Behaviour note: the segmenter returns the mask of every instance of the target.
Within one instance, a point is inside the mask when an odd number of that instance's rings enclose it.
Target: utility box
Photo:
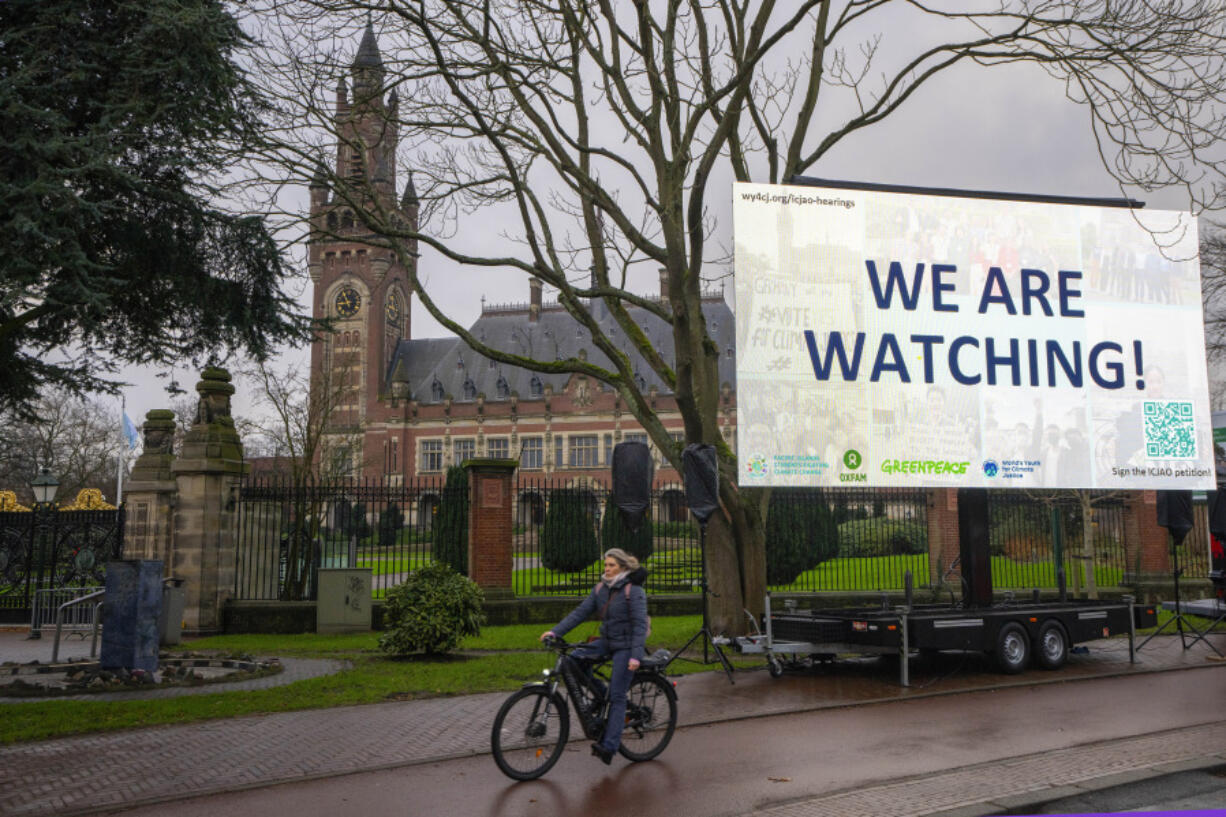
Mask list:
[[[372,572],[370,568],[362,569],[343,568],[333,569],[320,568],[318,572],[317,633],[365,632],[371,630],[372,586]]]
[[[185,605],[185,592],[182,587],[184,580],[175,578],[164,579],[162,593],[162,605],[158,628],[159,634],[159,641],[161,645],[176,645],[181,643],[183,614]]]
[[[158,667],[158,625],[162,604],[162,591],[161,586],[163,563],[159,560],[121,560],[108,562],[106,572],[100,664],[103,669],[140,669],[151,673]]]

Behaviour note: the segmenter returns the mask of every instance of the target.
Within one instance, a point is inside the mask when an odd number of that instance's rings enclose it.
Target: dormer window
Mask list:
[[[504,376],[499,376],[496,385],[496,391],[498,398],[507,398],[510,394],[509,384]]]
[[[530,393],[532,397],[539,397],[543,396],[543,385],[539,377],[535,375],[533,375],[530,382]]]
[[[636,387],[641,391],[646,389],[646,382],[644,377],[640,374],[636,373],[634,379]]]
[[[471,378],[467,378],[463,385],[464,400],[472,400],[476,398],[477,390],[475,385]]]
[[[432,382],[431,389],[432,396],[434,401],[442,401],[444,398],[444,388],[441,382],[437,378]]]

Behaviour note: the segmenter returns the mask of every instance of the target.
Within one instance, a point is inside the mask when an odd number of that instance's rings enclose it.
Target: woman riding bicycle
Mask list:
[[[551,636],[561,637],[596,612],[601,621],[598,638],[572,652],[571,658],[592,662],[610,659],[611,671],[609,694],[610,706],[606,729],[600,740],[592,745],[592,754],[609,765],[619,746],[624,725],[628,687],[645,654],[645,641],[648,627],[646,594],[642,586],[648,572],[639,565],[636,558],[618,547],[605,552],[603,579],[582,603],[554,628],[540,636],[541,641]]]

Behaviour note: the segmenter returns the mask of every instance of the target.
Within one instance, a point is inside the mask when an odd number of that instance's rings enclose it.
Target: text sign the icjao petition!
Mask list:
[[[739,480],[744,485],[833,485],[1053,488],[1208,489],[1215,485],[1195,217],[1188,213],[816,187],[734,184]]]

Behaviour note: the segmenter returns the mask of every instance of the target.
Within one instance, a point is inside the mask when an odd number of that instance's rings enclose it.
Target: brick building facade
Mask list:
[[[341,395],[330,415],[325,457],[341,466],[331,472],[398,482],[441,472],[471,458],[519,459],[521,475],[542,475],[566,482],[607,481],[612,447],[622,440],[648,438],[617,392],[585,375],[539,373],[485,359],[457,338],[412,338],[409,319],[409,265],[430,264],[429,257],[398,258],[363,241],[363,231],[351,205],[319,175],[311,187],[309,268],[314,287],[313,314],[333,318],[335,333],[312,348],[313,398],[325,399],[323,391]],[[397,199],[395,93],[384,94],[384,68],[373,31],[368,24],[351,69],[352,87],[343,78],[336,87],[335,125],[339,137],[334,169],[336,179],[369,177],[377,201],[362,203],[390,210],[416,229],[419,201],[410,175]],[[539,360],[583,358],[599,365],[607,362],[586,331],[560,305],[546,301],[540,280],[530,279],[522,304],[485,304],[469,332],[487,345]],[[703,307],[711,337],[720,349],[721,402],[720,421],[725,438],[733,442],[735,423],[735,337],[732,312],[719,291],[704,296]],[[638,364],[637,382],[677,441],[683,439],[682,422],[671,393],[631,346],[601,301],[590,304],[591,314],[611,338],[623,341],[631,360]],[[671,327],[647,310],[630,306],[629,312],[666,360],[673,359]],[[656,484],[669,498],[660,518],[683,518],[680,477],[657,454]],[[536,498],[524,496],[520,512],[532,512]]]

